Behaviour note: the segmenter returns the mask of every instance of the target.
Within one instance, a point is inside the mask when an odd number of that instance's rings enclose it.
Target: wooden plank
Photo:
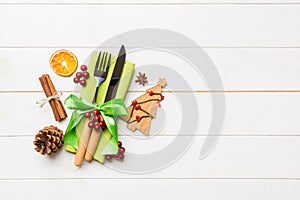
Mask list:
[[[276,6],[278,5],[264,6],[251,5],[249,6],[238,5],[232,6],[228,5],[222,6],[216,5],[188,5],[184,6],[178,5],[171,6],[157,5],[150,6],[142,5],[132,5],[128,6],[116,5],[82,5],[64,6],[54,5],[50,6],[36,5],[27,5],[25,10],[23,5],[4,5],[0,7],[0,26],[5,28],[0,33],[0,47],[55,47],[59,46],[64,47],[95,47],[99,45],[104,41],[119,33],[146,27],[152,27],[166,29],[178,32],[190,38],[202,46],[219,47],[300,47],[300,30],[298,20],[300,11],[300,7],[296,5]],[[158,46],[173,46],[177,47],[186,46],[185,42],[181,41],[163,44],[166,40],[162,39],[162,44]],[[138,39],[131,45],[136,46],[140,46]],[[100,22],[99,19],[107,19]]]
[[[228,135],[300,135],[300,125],[298,122],[298,117],[300,110],[300,93],[268,93],[264,94],[260,93],[226,93],[226,107],[225,120],[223,130],[223,134]],[[40,129],[47,125],[54,124],[65,130],[68,122],[69,118],[61,123],[55,122],[50,109],[48,105],[41,109],[35,105],[35,101],[44,97],[44,93],[2,93],[0,96],[1,101],[0,112],[1,128],[0,135],[4,136],[19,135],[33,135]],[[210,126],[212,114],[212,103],[210,94],[198,93],[199,94],[185,93],[167,93],[165,99],[162,103],[162,108],[158,109],[157,120],[153,120],[150,131],[151,135],[180,135],[185,134],[192,135],[192,132],[180,133],[180,127],[185,125],[182,121],[182,115],[186,116],[187,113],[181,111],[192,107],[199,113],[198,118],[199,123],[196,132],[199,135],[206,135]],[[120,135],[131,135],[132,133],[126,129],[124,122],[119,119]],[[128,93],[126,101],[126,105],[130,104],[131,100],[140,95],[140,93]],[[183,105],[184,102],[192,103],[193,97],[198,104],[198,110],[196,105]],[[142,136],[137,131],[134,135]],[[72,112],[67,109],[69,116]],[[62,97],[64,98],[68,95],[67,93]],[[193,117],[193,114],[188,115]]]
[[[0,95],[2,97],[2,105],[0,108],[0,118],[2,121],[2,127],[0,131],[0,135],[34,135],[39,130],[50,123],[56,125],[62,129],[65,130],[69,121],[72,111],[66,108],[69,117],[60,123],[55,121],[51,109],[49,105],[47,105],[42,109],[35,105],[35,101],[44,97],[44,93],[2,93]],[[160,103],[163,107],[157,111],[157,116],[162,116],[157,120],[153,120],[151,129],[152,135],[159,134],[177,134],[180,126],[179,120],[181,117],[180,104],[176,96],[172,94],[165,94],[167,101]],[[209,125],[210,115],[211,113],[209,109],[209,97],[207,94],[201,102],[206,102],[202,105],[208,107],[204,109],[208,112],[200,116],[204,124],[201,127],[205,130]],[[119,119],[120,127],[119,135],[127,135],[132,133],[126,128],[126,123]],[[12,110],[17,111],[24,114],[24,116],[17,126],[11,126],[16,116]],[[126,105],[130,104],[131,100],[140,95],[140,94],[131,93],[127,95]],[[188,96],[182,93],[181,97],[186,99]],[[68,93],[66,93],[63,97],[64,98],[68,97]],[[140,133],[136,131],[135,135],[140,135]],[[26,127],[26,131],[24,131],[24,127]],[[196,96],[194,101],[197,101]],[[167,113],[166,110],[170,110]]]
[[[144,200],[161,199],[178,199],[202,197],[203,198],[213,200],[228,200],[237,199],[250,200],[254,199],[259,200],[271,199],[276,200],[280,200],[284,199],[295,200],[299,200],[299,187],[300,182],[297,180],[213,180],[175,180],[161,179],[157,180],[149,179],[145,180],[135,179],[118,179],[114,180],[108,179],[102,180],[35,180],[29,181],[25,180],[15,181],[0,181],[0,185],[2,189],[1,196],[3,200],[14,199],[38,199],[42,196],[44,200],[53,200],[53,195],[45,195],[45,188],[53,188],[55,194],[61,198],[68,199],[94,198],[98,196],[104,199],[111,199],[109,198],[140,200],[142,195]],[[17,187],[19,192],[14,192]],[[99,187],[101,187],[101,191],[99,194]]]
[[[36,0],[10,0],[12,1],[4,0],[0,0],[0,4],[119,4],[124,5],[131,4],[185,4],[284,4],[299,3],[299,0],[122,0],[124,1],[118,0],[109,0],[111,1],[105,0],[59,0],[52,1],[46,0],[42,1]]]
[[[205,50],[214,64],[222,79],[225,90],[299,90],[300,80],[297,75],[300,73],[300,48],[292,49],[243,49],[227,48],[223,49],[209,48]],[[37,79],[42,73],[49,73],[53,81],[58,90],[71,91],[74,89],[73,76],[69,78],[60,77],[53,73],[49,66],[48,61],[51,55],[58,48],[2,48],[0,51],[0,66],[1,70],[0,77],[0,91],[43,91]],[[136,74],[139,72],[145,72],[150,82],[155,83],[159,76],[165,76],[169,83],[168,87],[175,91],[182,91],[213,90],[219,88],[208,88],[205,83],[205,77],[197,74],[192,66],[181,58],[172,54],[156,50],[145,50],[136,52],[128,52],[127,56],[130,61],[136,63]],[[70,50],[76,54],[79,60],[79,64],[84,63],[90,52],[94,49],[88,48],[71,48]],[[176,78],[166,71],[167,68],[180,74],[189,85],[189,87],[179,83]],[[135,76],[131,85],[130,90],[135,91],[135,90],[144,91],[149,85],[144,88],[135,83],[134,84]],[[193,49],[186,49],[187,52],[193,53]],[[166,66],[162,71],[160,66]],[[202,65],[198,68],[202,69]]]
[[[212,153],[205,160],[199,160],[199,152],[205,137],[198,136],[190,148],[181,158],[171,165],[153,173],[147,173],[136,175],[126,172],[121,173],[110,168],[113,163],[104,166],[96,162],[88,163],[84,163],[80,169],[76,168],[73,163],[75,155],[62,151],[55,155],[49,157],[40,155],[33,150],[32,137],[0,137],[0,149],[2,153],[2,161],[0,175],[1,179],[5,180],[10,179],[50,179],[73,178],[88,179],[86,178],[100,179],[139,178],[182,178],[197,179],[201,178],[220,179],[300,179],[300,174],[299,169],[300,163],[297,157],[300,147],[300,137],[271,137],[267,136],[251,137],[225,136],[221,138]],[[131,137],[120,137],[129,154],[138,154],[148,158],[152,153],[165,148],[175,138],[172,136],[158,136],[147,140],[142,140]],[[135,168],[143,167],[140,159],[135,159],[127,153],[125,162],[118,165],[126,165],[132,172],[136,172]],[[149,166],[152,161],[157,163],[167,158],[158,156],[147,161]]]

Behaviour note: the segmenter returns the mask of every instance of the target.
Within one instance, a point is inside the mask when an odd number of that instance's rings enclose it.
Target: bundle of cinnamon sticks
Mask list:
[[[64,108],[62,103],[59,99],[55,98],[51,99],[49,101],[51,107],[56,121],[60,121],[66,118],[67,116],[67,114]],[[51,97],[57,94],[57,92],[48,74],[45,74],[38,78],[41,84],[45,94],[47,98],[50,97]]]

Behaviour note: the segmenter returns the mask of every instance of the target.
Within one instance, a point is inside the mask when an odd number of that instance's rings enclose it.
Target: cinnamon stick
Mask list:
[[[60,100],[56,99],[53,99],[49,101],[49,103],[50,105],[56,121],[61,121],[61,120],[66,118],[67,116],[66,112]],[[45,93],[46,97],[49,97],[55,95],[57,91],[56,90],[48,74],[45,74],[41,76],[43,77],[39,77],[39,80]]]
[[[61,101],[57,99],[52,100],[55,102],[56,108],[61,119],[61,120],[66,118],[67,116],[67,114],[65,110]],[[42,75],[46,78],[48,84],[52,95],[55,95],[57,92],[52,81],[51,80],[49,75],[47,74]]]

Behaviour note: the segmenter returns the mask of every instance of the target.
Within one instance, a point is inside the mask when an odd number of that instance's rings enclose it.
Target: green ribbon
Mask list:
[[[127,116],[128,113],[123,100],[121,99],[114,99],[104,103],[100,106],[95,103],[93,104],[83,99],[71,94],[65,100],[65,104],[67,108],[74,110],[71,117],[69,124],[65,133],[64,140],[65,143],[70,145],[76,149],[78,149],[78,139],[76,133],[76,127],[83,117],[85,112],[90,112],[96,109],[99,110],[106,124],[108,129],[112,136],[112,140],[113,140],[112,144],[117,145],[118,141],[118,132],[117,125],[115,119],[116,116]]]

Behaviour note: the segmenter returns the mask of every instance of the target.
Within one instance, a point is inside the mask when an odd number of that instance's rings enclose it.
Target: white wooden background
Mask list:
[[[89,198],[110,199],[113,194],[115,198],[136,199],[228,199],[273,199],[300,199],[300,125],[299,121],[300,105],[300,0],[116,0],[43,0],[0,0],[0,118],[1,122],[0,139],[0,200],[17,199]],[[74,52],[82,63],[93,48],[112,36],[122,32],[145,27],[170,29],[186,35],[199,43],[213,60],[223,80],[226,98],[226,118],[223,135],[213,152],[205,160],[198,160],[199,152],[209,124],[210,108],[209,93],[199,84],[193,83],[193,91],[184,91],[183,95],[195,94],[198,100],[203,124],[198,130],[197,139],[187,153],[173,165],[161,171],[143,175],[134,175],[119,173],[96,163],[86,164],[79,170],[73,167],[72,162],[75,156],[63,151],[53,158],[43,157],[34,152],[32,142],[34,134],[45,125],[52,123],[53,119],[48,106],[41,110],[33,103],[44,96],[37,78],[43,73],[50,73],[59,90],[70,92],[73,85],[71,79],[63,79],[54,75],[49,68],[48,60],[51,53],[60,48],[67,48]],[[152,152],[154,147],[162,147],[170,141],[176,133],[175,122],[170,121],[171,126],[166,127],[165,135],[161,135],[152,140],[138,142],[127,137],[121,138],[132,151]],[[144,58],[129,55],[129,59],[139,64]],[[58,125],[62,128],[67,127],[65,122]],[[171,110],[170,116],[177,113]]]

